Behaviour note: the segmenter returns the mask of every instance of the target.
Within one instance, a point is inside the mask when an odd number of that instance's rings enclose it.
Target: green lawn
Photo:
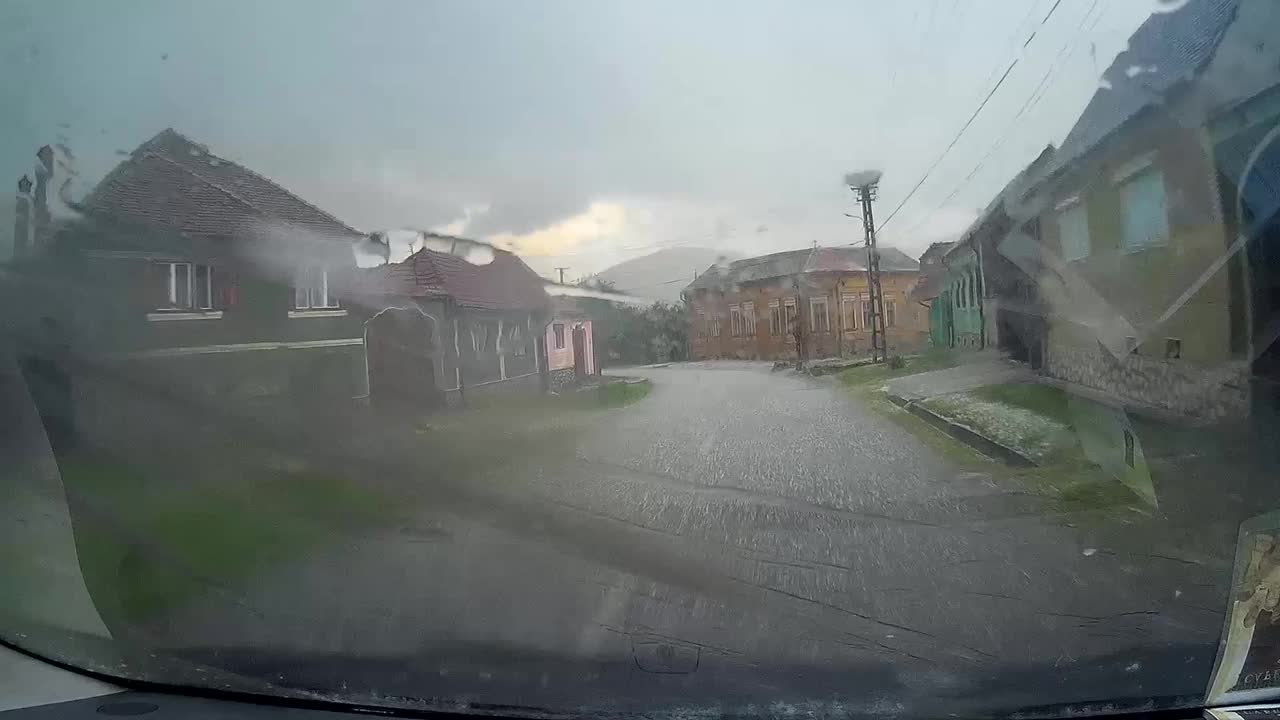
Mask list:
[[[570,449],[576,435],[598,420],[600,411],[636,403],[650,392],[650,384],[615,384],[561,396],[494,397],[465,410],[400,421],[374,421],[359,427],[360,438],[342,438],[361,455],[320,458],[304,444],[271,450],[269,438],[254,447],[243,440],[186,438],[182,448],[120,454],[81,452],[59,459],[64,485],[73,503],[77,546],[89,590],[107,621],[130,623],[155,619],[184,603],[211,592],[231,592],[250,576],[276,564],[319,552],[360,533],[404,524],[421,508],[470,483],[515,479],[501,468]]]
[[[1140,456],[1136,468],[1127,468],[1107,460],[1115,455],[1115,422],[1105,410],[1071,398],[1055,387],[1032,384],[995,385],[952,396],[933,398],[923,404],[928,408],[1024,452],[1041,463],[1037,468],[1014,468],[988,458],[892,403],[879,390],[888,379],[957,366],[957,356],[936,350],[906,361],[905,367],[895,369],[883,364],[848,369],[839,374],[840,381],[858,396],[860,402],[895,422],[959,469],[986,474],[1011,490],[1034,493],[1045,497],[1051,509],[1066,512],[1109,510],[1129,512],[1143,503],[1130,486],[1141,488],[1144,481],[1149,483],[1145,462]]]
[[[648,396],[651,390],[651,383],[646,380],[642,382],[630,383],[610,383],[591,390],[578,393],[578,400],[583,408],[615,408],[627,406]]]
[[[214,588],[227,588],[256,570],[341,540],[354,530],[394,518],[403,511],[394,498],[364,483],[315,471],[291,472],[261,468],[249,475],[231,468],[221,481],[193,480],[178,469],[147,468],[109,455],[81,453],[59,462],[64,485],[76,511],[75,532],[82,567],[89,589],[104,616],[123,622],[142,620]]]
[[[1051,464],[1069,461],[1079,448],[1065,399],[1053,395],[1062,393],[1054,388],[1041,388],[1029,385],[1002,385],[934,397],[920,402],[923,406],[937,414],[968,427],[1040,464]]]
[[[898,377],[954,367],[959,363],[957,356],[945,349],[931,348],[918,356],[903,358],[902,366],[895,368],[888,363],[880,363],[850,368],[840,372],[836,376],[843,385],[854,388],[878,389],[885,381]]]
[[[1049,497],[1065,510],[1127,508],[1153,499],[1150,477],[1140,446],[1135,447],[1133,466],[1126,464],[1123,434],[1128,426],[1123,417],[1112,410],[1046,385],[1019,383],[984,387],[968,392],[932,398],[924,402],[925,407],[1016,450],[1037,462],[1039,467],[1007,471],[1005,476],[1020,481],[1026,488]]]
[[[1052,386],[1029,383],[996,385],[975,389],[972,394],[987,400],[1025,409],[1064,424],[1071,425],[1072,417],[1067,394],[1061,390]]]

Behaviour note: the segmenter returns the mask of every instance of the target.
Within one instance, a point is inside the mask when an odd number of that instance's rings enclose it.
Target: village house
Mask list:
[[[954,242],[933,242],[919,257],[920,275],[915,285],[908,294],[908,301],[916,303],[928,309],[929,323],[929,344],[934,347],[946,347],[950,346],[948,305],[936,301],[941,293],[947,272],[942,260],[945,255],[955,244]]]
[[[931,301],[931,336],[936,336],[948,347],[978,350],[996,348],[1012,358],[1039,367],[1042,359],[1043,331],[1042,310],[1038,307],[1037,276],[1025,270],[1027,250],[1039,251],[1033,241],[1023,240],[1035,218],[1024,213],[1021,203],[1029,180],[1052,160],[1054,150],[1050,145],[1006,185],[962,234],[941,256],[942,276],[927,287],[918,287],[913,296]]]
[[[582,382],[589,377],[600,373],[596,363],[592,320],[573,298],[554,298],[552,318],[546,328],[545,344],[549,373],[548,382],[551,390],[559,391]]]
[[[467,396],[500,390],[535,392],[542,390],[545,348],[538,342],[548,330],[550,299],[543,289],[545,282],[513,253],[487,246],[483,260],[468,259],[465,252],[445,252],[435,249],[459,244],[474,247],[474,241],[423,232],[424,246],[403,261],[361,270],[353,295],[370,317],[365,334],[368,350],[370,393],[374,406],[412,412],[462,403]]]
[[[866,268],[867,249],[849,246],[789,251],[735,261],[725,266],[713,266],[696,278],[683,292],[690,302],[691,358],[794,359],[797,355],[795,332],[798,327],[808,358],[855,356],[871,352],[870,310]],[[919,276],[919,263],[895,248],[881,246],[879,250],[888,352],[897,353],[915,352],[927,344],[928,318],[924,308],[907,299]]]
[[[1039,301],[1046,317],[1043,374],[1131,405],[1203,420],[1238,418],[1250,411],[1250,380],[1266,380],[1261,386],[1275,388],[1278,351],[1272,326],[1280,309],[1273,288],[1280,286],[1275,249],[1279,149],[1271,139],[1280,110],[1274,69],[1280,61],[1280,6],[1270,3],[1240,3],[1233,0],[1194,0],[1173,11],[1154,14],[1136,31],[1047,168],[1034,181],[1026,205],[1043,251],[1035,271]],[[1275,407],[1274,396],[1262,405]]]
[[[350,313],[337,290],[355,268],[354,245],[363,239],[361,233],[263,177],[168,129],[139,146],[76,205],[77,218],[49,222],[45,197],[20,198],[47,226],[20,215],[8,289],[25,302],[9,306],[7,320],[16,335],[29,341],[31,362],[58,376],[70,422],[100,437],[129,429],[182,432],[229,414],[292,410],[318,421],[367,394],[361,319]]]

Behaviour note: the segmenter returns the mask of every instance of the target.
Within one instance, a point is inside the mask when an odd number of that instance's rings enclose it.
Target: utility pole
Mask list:
[[[887,360],[887,342],[884,319],[884,304],[881,282],[878,251],[876,247],[875,226],[872,205],[878,191],[878,182],[881,176],[881,172],[872,170],[846,175],[845,181],[851,187],[860,203],[867,255],[866,263],[870,322],[872,333],[872,360],[875,362]]]
[[[553,269],[558,270],[559,276],[559,284],[564,285],[564,272],[571,268],[567,267],[557,267]]]

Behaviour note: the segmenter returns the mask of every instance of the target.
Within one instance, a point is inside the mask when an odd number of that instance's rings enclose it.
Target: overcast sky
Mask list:
[[[883,231],[882,241],[917,255],[931,241],[955,237],[1004,184],[1047,143],[1060,141],[1098,84],[1096,80],[1136,27],[1157,6],[1154,0],[966,0],[779,2],[744,1],[518,2],[246,1],[34,0],[6,3],[0,14],[5,130],[0,139],[0,167],[14,180],[31,167],[35,148],[61,138],[73,151],[83,193],[133,147],[170,126],[219,154],[247,165],[362,230],[407,227],[442,230],[514,246],[541,273],[563,264],[572,278],[671,244],[710,246],[741,255],[860,240],[860,224],[843,216],[853,205],[840,180],[845,171],[874,166],[885,171],[877,212],[883,220],[903,199],[1012,62],[1018,61],[1005,83],[920,190]]]

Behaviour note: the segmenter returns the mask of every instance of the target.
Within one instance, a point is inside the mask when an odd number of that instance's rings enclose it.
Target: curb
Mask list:
[[[932,411],[916,402],[892,393],[887,393],[888,399],[894,404],[911,413],[982,454],[1016,467],[1035,467],[1039,464],[1019,452],[992,439],[980,434],[965,426],[952,421]]]

